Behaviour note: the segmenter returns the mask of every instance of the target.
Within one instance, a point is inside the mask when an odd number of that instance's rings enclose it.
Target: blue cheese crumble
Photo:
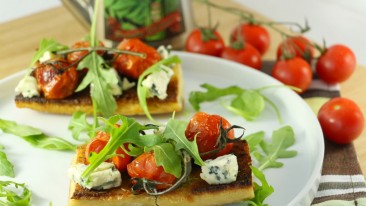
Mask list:
[[[27,75],[22,79],[20,81],[16,87],[15,89],[15,93],[18,94],[22,94],[24,98],[25,97],[30,98],[35,96],[39,96],[40,94],[39,90],[40,90],[35,77]]]
[[[204,180],[209,184],[225,184],[230,183],[236,181],[238,172],[238,165],[237,158],[236,156],[232,154],[227,154],[229,155],[220,156],[213,160],[209,159],[204,162],[205,163],[201,168],[201,170],[200,177]]]
[[[161,65],[161,70],[158,71],[151,74],[145,79],[142,82],[142,86],[146,88],[147,88],[149,97],[153,97],[155,96],[162,100],[166,99],[167,95],[167,88],[171,78],[173,76],[173,72],[171,68],[167,67],[168,66]]]
[[[102,164],[97,167],[87,179],[84,179],[81,177],[88,165],[82,164],[77,164],[72,166],[69,170],[69,175],[72,180],[83,187],[88,189],[103,190],[112,188],[120,186],[122,182],[121,175],[119,171],[115,168],[114,164],[106,162],[103,162]]]

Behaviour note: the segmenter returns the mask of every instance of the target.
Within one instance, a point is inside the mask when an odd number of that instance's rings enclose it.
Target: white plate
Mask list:
[[[272,131],[286,125],[292,125],[296,135],[296,143],[291,149],[298,151],[298,155],[294,158],[280,160],[285,163],[283,168],[264,170],[269,182],[275,189],[275,193],[266,201],[270,206],[299,205],[309,205],[317,189],[323,160],[324,146],[322,133],[316,117],[304,101],[295,93],[285,88],[271,88],[264,93],[278,106],[284,121],[283,125],[279,124],[272,108],[268,106],[260,117],[253,122],[249,122],[226,111],[217,101],[213,103],[206,103],[202,105],[202,111],[219,114],[227,118],[231,123],[244,126],[248,134],[262,130],[266,131],[266,139],[271,136]],[[16,182],[25,182],[33,193],[32,205],[46,205],[50,202],[57,206],[62,205],[67,205],[69,184],[67,171],[74,153],[70,152],[58,152],[34,148],[20,138],[12,135],[1,134],[0,143],[6,147],[5,151],[10,161],[15,164]],[[182,52],[175,52],[182,58],[185,84],[185,96],[188,100],[188,93],[193,90],[200,90],[201,83],[209,83],[219,87],[224,87],[232,85],[236,85],[246,88],[256,88],[280,83],[267,75],[242,65],[212,57],[190,54]],[[71,135],[67,128],[71,116],[39,113],[28,109],[19,109],[14,106],[14,88],[25,72],[21,72],[0,81],[0,118],[16,121],[20,124],[25,124],[40,128],[47,134],[60,136],[72,141]],[[191,106],[186,102],[185,111],[177,115],[181,118],[188,119],[193,113]],[[160,121],[169,116],[159,116]]]

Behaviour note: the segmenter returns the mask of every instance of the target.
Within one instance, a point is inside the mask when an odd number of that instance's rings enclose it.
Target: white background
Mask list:
[[[310,32],[305,34],[308,38],[320,43],[325,39],[328,45],[339,43],[349,46],[355,53],[359,64],[366,65],[366,0],[234,0],[243,4],[276,21],[290,21],[302,23],[307,19],[311,28]],[[29,15],[42,10],[58,6],[62,4],[59,0],[0,0],[0,24],[20,17]]]

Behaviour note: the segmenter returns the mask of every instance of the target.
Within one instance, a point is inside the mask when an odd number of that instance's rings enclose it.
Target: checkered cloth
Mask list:
[[[325,152],[321,178],[319,187],[314,199],[313,198],[312,206],[366,206],[366,188],[364,176],[362,173],[353,144],[343,145],[338,145],[326,140],[325,137]],[[314,74],[314,79],[309,89],[301,95],[310,107],[318,109],[324,102],[331,98],[341,96],[338,85],[328,85],[323,82]],[[262,71],[268,74],[270,74],[274,64],[274,61],[263,61]]]

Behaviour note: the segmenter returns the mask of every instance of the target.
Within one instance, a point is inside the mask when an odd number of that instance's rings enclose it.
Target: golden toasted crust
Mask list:
[[[116,188],[103,191],[98,191],[85,189],[71,181],[69,201],[69,206],[125,206],[130,205],[153,206],[157,204],[161,206],[182,205],[196,206],[215,205],[219,205],[238,202],[254,197],[252,182],[252,176],[250,167],[251,163],[251,158],[249,152],[248,146],[246,142],[241,142],[239,143],[235,143],[232,152],[237,156],[239,168],[238,176],[236,181],[232,183],[219,185],[210,185],[200,178],[200,168],[195,166],[194,166],[191,174],[188,180],[179,188],[169,193],[157,197],[151,196],[144,193],[137,195],[133,195],[130,191],[131,185],[129,178],[126,174],[122,175],[122,185]],[[77,154],[74,159],[73,164],[80,163],[85,163],[84,146],[77,149]]]
[[[88,91],[85,90],[64,99],[46,99],[43,97],[34,97],[28,98],[24,97],[20,94],[15,97],[15,103],[18,108],[29,108],[37,111],[61,114],[72,114],[76,111],[81,111],[90,114],[94,113],[93,112],[92,102]],[[150,113],[153,114],[160,114],[164,113],[177,112],[183,110],[183,78],[180,64],[178,64],[173,68],[174,74],[168,86],[167,91],[167,99],[161,100],[155,97],[147,100]],[[124,91],[123,95],[116,97],[117,105],[116,113],[124,115],[140,115],[145,114],[139,104],[136,87],[131,88],[131,89]]]

